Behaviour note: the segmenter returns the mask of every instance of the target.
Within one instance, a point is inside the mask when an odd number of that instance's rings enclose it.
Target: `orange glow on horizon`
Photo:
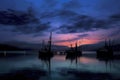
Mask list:
[[[77,42],[78,46],[88,44],[94,44],[100,41],[96,40],[93,40],[83,39],[81,40],[77,40]],[[74,46],[75,48],[75,45],[76,41],[69,42],[65,41],[67,42],[63,42],[55,43],[55,45],[66,46],[71,47],[71,43],[73,48]]]
[[[71,47],[71,43],[73,48],[74,46],[75,48],[76,41],[78,46],[83,45],[91,44],[95,44],[101,41],[102,41],[101,36],[100,32],[101,33],[102,33],[100,29],[99,34],[97,34],[99,33],[95,31],[93,32],[82,33],[78,33],[64,34],[58,34],[60,35],[56,34],[55,41],[57,41],[53,43],[56,45],[62,46],[66,46]],[[90,35],[86,36],[80,37],[82,36],[79,36],[84,34],[88,34]]]

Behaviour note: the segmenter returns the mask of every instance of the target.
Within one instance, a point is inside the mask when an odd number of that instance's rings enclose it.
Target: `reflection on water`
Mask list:
[[[65,61],[66,60],[64,55],[55,55],[52,60],[61,61]]]
[[[50,72],[51,70],[51,76],[55,78],[55,77],[59,77],[59,79],[61,74],[63,78],[64,77],[66,76],[63,76],[68,74],[66,73],[79,74],[77,73],[81,74],[78,72],[81,71],[84,73],[80,75],[83,75],[85,72],[89,72],[91,73],[87,75],[89,75],[92,73],[90,72],[98,73],[113,73],[111,74],[116,76],[118,77],[120,76],[117,76],[118,75],[120,74],[120,63],[119,65],[120,60],[114,60],[110,62],[100,61],[94,57],[92,57],[84,55],[82,57],[78,57],[77,60],[77,65],[75,60],[74,59],[72,63],[71,64],[71,60],[66,60],[66,56],[64,55],[56,55],[50,59],[50,62],[49,60],[47,61],[42,60],[36,55],[29,55],[25,56],[26,55],[15,58],[1,58],[0,61],[0,74],[8,73],[15,70],[20,70],[28,68],[31,69],[31,68],[34,69],[49,71]],[[70,76],[67,76],[67,80],[68,78]],[[89,55],[91,54],[86,54]],[[62,71],[64,72],[61,72]]]
[[[79,62],[86,64],[97,63],[98,61],[98,60],[94,58],[82,57],[80,59],[79,57]]]

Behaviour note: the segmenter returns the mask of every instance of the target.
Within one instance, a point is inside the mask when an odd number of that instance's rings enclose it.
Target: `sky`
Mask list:
[[[52,40],[52,44],[56,45],[65,46],[70,46],[72,43],[74,47],[74,45],[77,41],[79,45],[88,44],[94,44],[102,42],[108,39],[114,40],[118,43],[119,43],[120,37],[120,0],[69,0],[1,0],[0,3],[0,43],[12,43],[19,42],[36,44],[40,44],[43,40],[48,41],[50,32],[53,32]]]

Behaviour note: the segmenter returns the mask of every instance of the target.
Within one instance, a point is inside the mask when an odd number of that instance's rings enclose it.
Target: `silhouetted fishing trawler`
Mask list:
[[[67,59],[73,60],[76,59],[77,61],[77,57],[83,56],[82,55],[82,51],[80,50],[78,50],[77,41],[76,44],[74,45],[76,45],[74,49],[71,44],[71,48],[65,52],[67,53],[66,58]]]
[[[39,52],[39,58],[42,60],[46,61],[50,61],[50,60],[53,56],[53,52],[51,51],[51,47],[52,37],[52,33],[51,31],[50,36],[48,43],[48,46],[46,46],[42,47],[42,48]]]
[[[110,41],[105,41],[105,46],[97,50],[97,58],[102,59],[108,59],[108,60],[113,58],[113,49],[111,41],[109,40]]]

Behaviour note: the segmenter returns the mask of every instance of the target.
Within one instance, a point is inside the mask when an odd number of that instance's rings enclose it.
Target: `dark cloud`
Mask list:
[[[71,20],[70,19],[70,24],[63,25],[59,28],[62,33],[74,33],[79,32],[92,31],[94,30],[107,28],[106,23],[107,25],[107,21],[101,20],[97,20],[93,18],[88,16],[83,16],[85,15],[81,16],[83,15],[76,17]]]
[[[104,20],[96,20],[94,23],[94,24],[91,28],[103,29],[107,29],[108,28],[107,24],[108,26],[108,21]]]
[[[36,17],[32,14],[31,13],[28,9],[28,12],[17,11],[9,9],[5,11],[0,11],[0,24],[9,25],[23,25],[31,23],[38,22],[37,18],[34,18]]]
[[[110,20],[115,21],[120,21],[120,13],[116,14],[114,14],[109,17]]]
[[[0,24],[7,25],[13,25],[15,26],[15,30],[12,31],[19,31],[25,33],[35,33],[39,32],[46,31],[51,28],[50,25],[50,23],[41,23],[40,20],[41,19],[42,20],[44,18],[48,19],[54,17],[58,17],[62,20],[64,20],[62,21],[67,23],[61,26],[60,27],[58,33],[74,33],[81,32],[92,31],[100,29],[106,29],[110,27],[107,25],[111,24],[111,22],[119,21],[120,17],[120,15],[118,14],[110,16],[109,19],[105,20],[104,19],[102,20],[96,19],[92,17],[84,15],[81,15],[73,11],[67,10],[58,10],[55,12],[48,12],[48,13],[46,12],[45,14],[41,14],[41,15],[40,19],[37,18],[36,18],[34,14],[33,14],[31,9],[27,9],[29,10],[26,12],[17,11],[9,9],[9,10],[4,11],[0,11]]]
[[[112,15],[106,19],[96,19],[92,17],[84,15],[80,15],[74,16],[70,19],[69,18],[69,23],[65,24],[61,26],[60,27],[58,31],[58,33],[77,33],[81,32],[94,31],[101,29],[106,29],[111,28],[116,26],[117,23],[117,27],[119,25],[120,21],[120,14],[114,14],[116,15]]]
[[[13,32],[21,32],[26,34],[27,32],[27,34],[30,33],[34,33],[41,32],[45,31],[50,28],[50,23],[41,23],[40,19],[36,18],[31,9],[30,7],[28,10],[29,11],[24,12],[26,11],[22,12],[24,11],[18,11],[9,9],[5,11],[0,11],[0,22],[1,26],[5,26],[8,27],[8,29]],[[12,30],[9,29],[10,28],[12,28]]]
[[[12,31],[15,32],[21,32],[25,34],[34,33],[41,33],[42,35],[42,32],[47,31],[50,27],[49,23],[41,23],[37,24],[33,25],[34,24],[30,25],[32,24],[28,25],[20,26],[16,26],[14,30]]]

